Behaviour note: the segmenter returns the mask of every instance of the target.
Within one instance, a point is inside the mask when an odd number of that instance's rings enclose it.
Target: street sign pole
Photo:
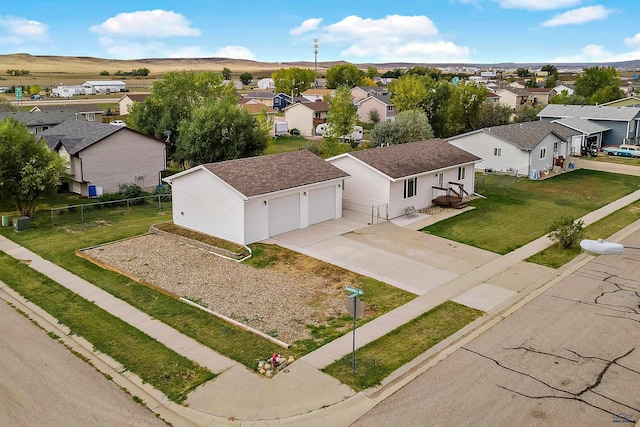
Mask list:
[[[365,292],[361,290],[353,287],[346,286],[345,290],[351,293],[348,298],[353,300],[353,304],[352,308],[347,300],[347,309],[353,317],[352,344],[352,375],[356,374],[355,373],[355,359],[356,337],[356,318],[363,315],[363,309],[362,305],[357,297]]]

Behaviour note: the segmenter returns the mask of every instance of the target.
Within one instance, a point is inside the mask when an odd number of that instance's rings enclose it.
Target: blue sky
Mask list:
[[[163,1],[115,0],[95,2],[67,0],[63,3],[46,0],[5,1],[0,9],[0,54],[23,53],[42,55],[89,56],[114,59],[130,59],[176,57],[225,57],[268,62],[314,60],[313,39],[318,38],[318,61],[346,60],[353,63],[414,62],[474,63],[525,62],[555,63],[564,62],[602,62],[640,59],[640,7],[637,0],[361,0],[250,0],[225,2],[203,0]]]

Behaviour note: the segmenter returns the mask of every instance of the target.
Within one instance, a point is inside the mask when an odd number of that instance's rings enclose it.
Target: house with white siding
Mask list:
[[[176,225],[239,244],[249,244],[286,232],[307,227],[319,222],[342,217],[342,189],[348,174],[306,150],[290,152],[225,161],[197,166],[163,179],[172,186],[173,221]]]
[[[314,136],[316,128],[320,124],[326,123],[329,105],[329,103],[325,101],[317,101],[315,102],[297,103],[287,106],[284,110],[285,118],[288,124],[288,129],[298,129],[301,135],[306,136]]]
[[[474,169],[480,158],[441,139],[433,139],[425,141],[421,141],[345,153],[328,159],[327,162],[339,168],[351,176],[343,188],[343,205],[345,212],[352,211],[362,214],[371,215],[372,211],[384,212],[385,220],[405,215],[405,209],[413,207],[417,210],[433,206],[436,198],[454,191],[464,196],[473,192],[475,182]]]
[[[161,174],[166,168],[165,142],[153,138],[128,128],[81,120],[68,120],[39,134],[49,148],[55,151],[67,161],[67,180],[70,191],[87,196],[95,196],[101,193],[112,193],[120,191],[124,186],[134,184],[146,190],[152,190],[161,183]]]
[[[529,176],[532,170],[543,171],[552,169],[556,163],[561,163],[569,157],[572,138],[580,133],[557,123],[536,121],[485,128],[452,137],[447,139],[449,143],[459,148],[472,153],[483,160],[475,164],[478,169],[509,172]]]

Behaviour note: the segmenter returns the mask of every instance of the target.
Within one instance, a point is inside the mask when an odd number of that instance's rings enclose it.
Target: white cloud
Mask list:
[[[442,40],[434,23],[426,16],[412,16],[390,15],[380,19],[363,18],[353,15],[345,18],[338,22],[322,27],[319,37],[321,44],[328,44],[345,47],[340,53],[344,59],[363,60],[375,58],[376,61],[433,62],[467,60],[470,52],[469,48],[456,45],[453,41]]]
[[[224,58],[242,59],[251,60],[255,60],[255,56],[250,50],[245,47],[241,46],[231,46],[226,46],[217,50],[212,56]]]
[[[549,62],[615,62],[633,60],[637,60],[640,56],[640,47],[634,51],[615,54],[605,50],[603,46],[594,44],[590,44],[582,48],[581,52],[575,55],[556,58]]]
[[[640,49],[640,33],[637,33],[636,35],[630,38],[626,38],[624,39],[624,43],[630,47]]]
[[[43,38],[47,36],[48,26],[40,22],[20,17],[10,16],[0,17],[0,43],[7,44],[18,45],[22,43],[26,43],[36,41],[42,41]]]
[[[101,24],[90,27],[91,31],[104,35],[126,38],[144,37],[151,38],[166,38],[180,36],[200,36],[200,29],[190,28],[190,23],[183,15],[168,11],[158,9],[149,11],[140,11],[129,13],[121,13],[108,19]]]
[[[556,15],[549,20],[544,22],[542,25],[546,27],[552,27],[573,24],[582,24],[597,20],[605,20],[614,10],[604,8],[606,7],[600,5],[594,6],[584,7],[572,10]]]
[[[301,25],[297,27],[290,30],[289,33],[292,35],[300,35],[307,32],[312,31],[317,29],[322,21],[322,18],[311,18],[303,21]]]
[[[582,0],[493,0],[503,8],[508,9],[540,10],[551,10],[572,7],[580,4]]]

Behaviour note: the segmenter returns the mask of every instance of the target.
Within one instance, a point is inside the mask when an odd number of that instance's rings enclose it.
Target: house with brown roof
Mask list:
[[[288,106],[284,109],[285,119],[288,124],[288,129],[298,129],[301,135],[306,136],[314,136],[318,125],[326,123],[329,103],[325,101],[315,101],[317,102],[297,103]]]
[[[571,144],[574,137],[582,138],[579,132],[557,123],[536,121],[485,128],[452,137],[447,139],[450,144],[469,152],[483,160],[475,164],[478,169],[516,173],[522,175],[531,176],[532,171],[542,172],[553,169],[555,165],[563,167],[568,166],[562,162],[569,158]]]
[[[533,105],[535,97],[526,89],[522,88],[507,87],[496,91],[496,95],[500,96],[500,103],[508,106],[516,111],[520,109],[524,105]]]
[[[73,119],[66,121],[39,134],[50,149],[55,151],[67,161],[67,174],[65,179],[69,186],[69,191],[87,196],[118,192],[123,186],[135,184],[146,190],[151,190],[161,183],[160,175],[166,168],[165,143],[128,128],[106,124]]]
[[[351,176],[343,190],[343,205],[346,217],[349,211],[369,215],[381,213],[385,220],[405,215],[405,209],[413,207],[418,210],[434,205],[434,199],[453,190],[463,196],[473,192],[475,182],[474,169],[480,158],[441,139],[433,139],[425,141],[421,141],[345,153],[328,159],[327,162],[339,168]]]
[[[306,150],[225,161],[197,166],[164,179],[172,186],[173,220],[176,225],[240,244],[249,244],[289,231],[304,228],[317,223],[342,216],[342,189],[348,174]]]
[[[150,94],[128,94],[121,97],[118,102],[119,108],[119,115],[125,115],[129,114],[129,110],[131,106],[135,103],[140,103],[144,101]]]

